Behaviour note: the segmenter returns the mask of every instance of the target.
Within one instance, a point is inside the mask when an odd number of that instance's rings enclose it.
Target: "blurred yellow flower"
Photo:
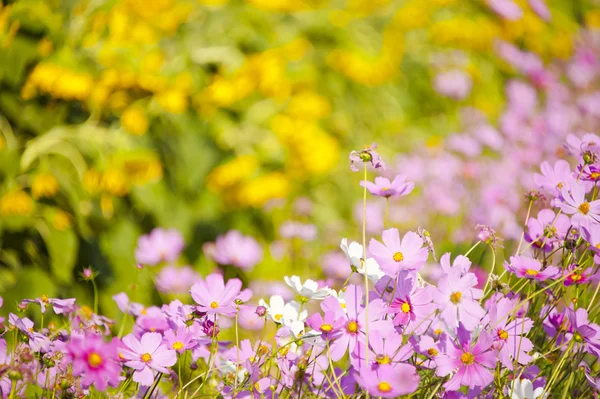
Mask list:
[[[71,217],[65,212],[61,210],[57,210],[53,218],[52,222],[53,226],[56,230],[63,231],[69,229],[72,225],[71,221]]]
[[[102,188],[108,193],[115,196],[122,196],[126,195],[129,191],[130,187],[129,180],[128,182],[127,177],[123,171],[115,168],[112,168],[105,171],[102,176]]]
[[[236,200],[242,205],[254,207],[259,207],[263,205],[268,201],[274,199],[284,198],[289,194],[290,188],[290,184],[287,177],[283,173],[277,172],[272,172],[244,183],[237,193]]]
[[[242,155],[230,161],[215,168],[207,177],[207,186],[211,191],[220,192],[237,184],[244,180],[248,179],[258,169],[258,162],[254,156]]]
[[[103,216],[108,219],[112,218],[112,217],[114,213],[114,204],[113,199],[110,195],[103,194],[101,197],[100,201],[100,205]]]
[[[6,142],[4,138],[5,137],[0,136],[0,151],[2,151],[5,147],[6,146]]]
[[[84,188],[89,194],[94,195],[101,191],[101,185],[102,177],[101,173],[94,169],[88,169],[84,174],[82,183]]]
[[[46,57],[50,55],[53,51],[54,47],[53,46],[53,42],[48,38],[44,38],[39,41],[38,46],[38,52],[42,57]]]
[[[121,116],[121,123],[125,130],[130,133],[134,135],[143,135],[147,132],[148,128],[148,121],[142,107],[137,105],[132,105],[125,110]]]
[[[326,98],[316,93],[308,91],[304,91],[297,94],[292,97],[288,106],[287,111],[290,115],[302,118],[315,119],[320,119],[330,114],[331,110],[331,106]]]
[[[167,111],[176,114],[182,114],[187,109],[188,105],[188,99],[185,93],[180,90],[167,90],[157,95],[156,98],[159,104]]]
[[[29,215],[33,212],[35,204],[28,194],[21,190],[14,190],[16,191],[9,192],[0,198],[0,215],[5,216],[25,216]]]
[[[53,197],[57,193],[59,186],[58,180],[50,173],[42,173],[35,176],[32,183],[31,189],[33,197],[37,199],[44,197],[49,198]]]
[[[145,184],[160,179],[162,176],[162,166],[159,160],[153,155],[139,154],[141,155],[130,155],[120,162],[120,167],[124,172],[129,180],[134,184]]]
[[[591,28],[598,29],[600,28],[600,9],[595,9],[597,10],[591,10],[587,12],[586,11],[585,17],[584,15],[586,25]]]

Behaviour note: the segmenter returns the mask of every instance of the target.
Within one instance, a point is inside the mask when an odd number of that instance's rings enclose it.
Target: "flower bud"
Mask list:
[[[267,311],[266,307],[262,306],[258,306],[255,313],[260,317],[264,317],[266,315]]]

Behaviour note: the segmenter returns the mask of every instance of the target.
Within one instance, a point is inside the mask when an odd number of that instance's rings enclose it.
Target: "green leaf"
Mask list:
[[[71,229],[61,231],[49,226],[41,220],[36,226],[46,244],[50,259],[50,268],[53,275],[59,282],[68,284],[73,281],[73,269],[76,263],[79,243],[76,233]]]

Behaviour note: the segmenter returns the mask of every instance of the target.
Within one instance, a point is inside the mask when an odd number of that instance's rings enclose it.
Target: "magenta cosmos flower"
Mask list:
[[[540,166],[542,174],[534,174],[534,180],[538,187],[543,188],[555,196],[558,196],[561,192],[563,188],[569,188],[575,181],[570,165],[565,160],[558,160],[553,168],[546,160]]]
[[[554,212],[550,209],[543,209],[538,213],[537,218],[529,218],[527,222],[527,231],[524,237],[527,242],[531,242],[534,247],[541,249],[543,245],[543,250],[547,252],[551,251],[556,243],[564,239],[568,231],[570,224],[569,217],[563,214],[556,216]]]
[[[361,181],[361,186],[366,187],[369,192],[374,195],[387,198],[391,197],[404,196],[410,194],[414,188],[414,183],[410,182],[406,182],[406,176],[401,175],[397,175],[391,183],[388,178],[382,177],[375,177],[374,182],[366,181]]]
[[[263,259],[263,250],[256,240],[250,236],[246,236],[236,230],[232,230],[223,235],[217,237],[213,250],[211,254],[214,260],[221,265],[230,265],[247,270],[251,269]]]
[[[585,197],[586,193],[584,185],[575,183],[571,185],[570,190],[564,187],[562,188],[561,193],[562,201],[557,201],[556,206],[562,210],[565,214],[572,215],[571,218],[573,225],[578,226],[588,223],[600,223],[600,200],[588,201]]]
[[[107,344],[100,335],[90,334],[85,336],[72,336],[71,340],[66,344],[65,349],[69,360],[72,366],[73,375],[82,377],[82,384],[87,387],[93,385],[98,391],[105,391],[109,385],[116,388],[120,381],[121,365],[117,362],[118,354],[118,339],[116,338]]]
[[[428,256],[428,252],[427,248],[423,247],[423,241],[417,233],[411,232],[407,232],[401,240],[399,234],[398,229],[394,228],[383,231],[382,236],[383,244],[372,238],[369,244],[369,252],[379,264],[383,272],[394,279],[401,270],[419,270],[425,263]]]
[[[166,368],[173,366],[177,360],[176,352],[170,349],[164,344],[161,334],[157,333],[145,333],[139,340],[131,334],[125,336],[122,340],[124,346],[120,351],[119,356],[126,361],[125,365],[135,370],[132,381],[140,383],[143,387],[152,385],[154,378],[154,370],[165,374],[170,371]]]
[[[375,397],[394,398],[415,392],[419,384],[420,378],[416,370],[412,365],[404,364],[396,364],[394,365],[382,365],[375,370],[365,367],[355,374],[355,378],[357,383]]]
[[[154,228],[150,234],[139,237],[135,253],[136,263],[144,265],[156,265],[162,262],[172,262],[178,258],[184,246],[184,241],[180,232],[174,229],[165,230],[160,228]]]
[[[451,272],[445,275],[438,281],[437,290],[433,290],[433,300],[438,306],[441,318],[452,328],[458,326],[460,320],[467,328],[471,329],[477,326],[481,319],[485,314],[484,310],[477,301],[482,295],[481,290],[474,288],[477,284],[477,277],[472,273],[468,273],[462,276],[459,268],[455,268]]]
[[[588,311],[584,308],[578,308],[576,311],[569,307],[566,312],[572,332],[566,336],[568,340],[570,334],[570,337],[575,342],[575,351],[586,351],[596,356],[600,356],[600,326],[588,320]]]
[[[457,343],[453,342],[447,348],[446,353],[439,355],[436,359],[437,368],[436,374],[442,377],[455,372],[451,379],[443,385],[449,391],[457,391],[463,386],[467,386],[470,388],[481,387],[485,387],[493,381],[493,373],[489,370],[494,368],[496,363],[496,355],[492,348],[492,340],[488,333],[482,332],[475,343],[472,342],[469,332],[461,325],[458,330],[457,337]]]
[[[200,280],[193,285],[190,291],[193,299],[198,304],[197,309],[202,312],[210,314],[234,314],[236,310],[234,301],[239,294],[243,283],[237,278],[229,279],[225,285],[222,275],[214,273],[207,276],[205,280]]]
[[[560,273],[559,269],[553,266],[550,266],[543,270],[541,264],[538,260],[525,256],[514,256],[510,257],[510,263],[505,262],[505,268],[516,275],[517,277],[522,278],[534,279],[538,281],[543,281],[547,279],[556,277]]]

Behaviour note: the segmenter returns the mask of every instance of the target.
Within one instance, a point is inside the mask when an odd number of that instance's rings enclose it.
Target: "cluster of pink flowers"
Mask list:
[[[163,265],[156,277],[157,291],[187,296],[155,307],[134,302],[125,292],[112,297],[123,314],[117,334],[114,322],[72,299],[38,298],[24,300],[19,307],[24,312],[35,305],[50,323],[44,326],[12,313],[8,315],[7,333],[0,340],[0,392],[3,397],[120,397],[320,398],[399,397],[405,395],[432,398],[545,398],[557,394],[569,397],[592,397],[600,393],[597,363],[600,352],[600,326],[594,322],[599,312],[600,219],[596,168],[600,166],[600,136],[588,134],[568,137],[567,148],[577,163],[573,168],[565,161],[543,163],[533,180],[545,202],[535,200],[521,231],[516,251],[500,267],[498,240],[492,228],[480,225],[477,243],[464,255],[443,254],[437,262],[431,237],[425,230],[401,232],[389,227],[368,241],[365,233],[362,244],[342,238],[338,256],[330,261],[343,263],[347,271],[327,281],[285,276],[285,290],[254,302],[253,293],[239,278],[226,278],[218,272],[202,276],[189,267],[175,266],[183,248],[183,239],[175,230],[156,230],[140,239],[135,256],[146,265]],[[261,261],[262,250],[257,242],[233,230],[204,249],[222,267],[251,268]],[[381,177],[361,182],[364,191],[386,199],[408,195],[415,187],[402,175],[391,180]],[[352,170],[368,166],[378,172],[385,168],[373,145],[351,155]],[[487,276],[475,270],[469,256],[479,246],[491,252],[493,261]],[[422,276],[430,256],[437,263],[434,285]],[[83,272],[87,281],[95,278],[94,271]],[[288,231],[304,230],[299,223]]]

